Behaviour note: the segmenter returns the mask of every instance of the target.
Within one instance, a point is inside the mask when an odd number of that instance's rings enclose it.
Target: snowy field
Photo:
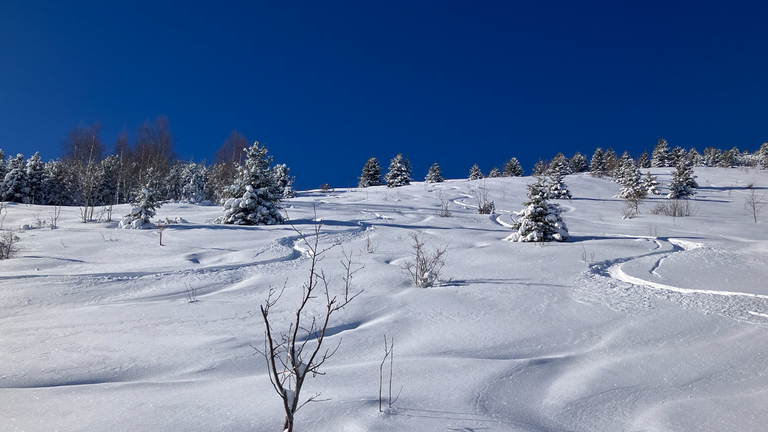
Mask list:
[[[571,237],[566,243],[536,244],[506,242],[512,211],[521,210],[529,178],[503,178],[480,181],[455,180],[390,189],[382,187],[303,192],[283,204],[298,229],[310,233],[314,209],[323,222],[321,243],[342,242],[320,263],[335,289],[342,287],[342,252],[352,252],[361,267],[352,284],[364,292],[331,320],[327,345],[342,345],[325,366],[326,375],[308,379],[303,395],[321,392],[328,401],[309,404],[296,413],[296,431],[761,431],[768,422],[768,207],[756,225],[743,205],[752,183],[760,194],[768,191],[768,173],[759,170],[697,169],[696,216],[677,218],[649,214],[661,196],[642,203],[640,217],[623,220],[615,182],[573,174],[565,179],[575,199],[562,202]],[[264,328],[259,309],[271,287],[288,287],[273,311],[276,329],[286,329],[307,276],[309,260],[290,226],[235,227],[211,224],[222,208],[170,203],[158,210],[158,219],[184,219],[164,231],[162,248],[156,231],[116,230],[117,222],[80,224],[78,208],[64,208],[57,229],[23,229],[16,258],[0,262],[0,431],[279,431],[283,417],[281,404],[269,383],[265,361],[250,347],[264,344]],[[448,246],[442,286],[416,288],[401,267],[411,256],[410,233],[421,233],[430,246]],[[394,386],[402,395],[390,409],[378,413],[379,365],[384,355],[383,337],[394,338]],[[2,228],[13,229],[50,217],[51,207],[10,204]],[[496,215],[476,215],[469,189],[485,186],[497,207]],[[439,193],[451,200],[452,218],[439,218]],[[654,169],[664,183],[669,183],[668,169]],[[188,289],[194,290],[198,301],[188,302]],[[128,211],[127,205],[118,207],[115,219]]]

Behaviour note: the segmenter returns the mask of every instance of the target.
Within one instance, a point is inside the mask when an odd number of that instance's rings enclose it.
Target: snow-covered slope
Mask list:
[[[394,189],[383,187],[302,193],[284,204],[297,229],[309,234],[315,217],[323,222],[321,243],[341,242],[320,264],[337,290],[341,285],[343,253],[353,252],[362,270],[355,275],[354,287],[365,291],[331,320],[327,344],[341,346],[325,367],[326,375],[310,379],[304,389],[305,397],[320,391],[329,401],[306,405],[295,417],[298,431],[758,431],[768,425],[768,283],[768,212],[755,224],[743,205],[750,183],[765,193],[768,172],[701,168],[695,217],[675,218],[649,214],[661,197],[653,197],[641,206],[641,216],[624,221],[615,183],[582,175],[565,179],[575,199],[562,202],[571,236],[568,242],[544,244],[506,243],[513,211],[521,210],[528,178],[506,178],[413,185]],[[0,263],[0,431],[277,431],[282,424],[282,408],[269,383],[265,361],[251,348],[262,346],[265,332],[259,309],[271,287],[288,287],[273,311],[276,329],[286,329],[307,276],[309,260],[291,226],[232,227],[212,224],[221,208],[169,203],[158,210],[158,218],[184,219],[164,231],[162,248],[156,231],[117,230],[115,222],[80,224],[78,209],[64,208],[58,229],[24,229],[16,258]],[[410,233],[421,233],[430,246],[448,247],[443,285],[427,289],[414,287],[400,266],[410,258]],[[391,409],[378,413],[378,383],[384,336],[395,339],[394,386],[402,394]],[[48,218],[52,208],[10,204],[2,228],[13,229]],[[477,215],[471,188],[486,187],[498,210],[496,215]],[[439,218],[440,196],[451,201],[452,218]],[[668,170],[654,169],[668,183]],[[187,302],[192,289],[198,301]]]

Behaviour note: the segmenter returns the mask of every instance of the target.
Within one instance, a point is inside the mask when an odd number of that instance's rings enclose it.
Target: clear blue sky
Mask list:
[[[277,162],[289,164],[300,188],[312,188],[326,181],[337,188],[354,185],[366,159],[374,155],[385,167],[396,153],[409,154],[418,180],[436,160],[449,178],[465,177],[474,162],[486,172],[516,155],[528,172],[538,156],[549,159],[558,151],[591,153],[598,146],[637,154],[664,136],[671,145],[755,149],[768,138],[768,2],[584,1],[515,2],[383,1],[320,2],[155,2],[9,1],[0,2],[0,146],[7,154],[40,152],[45,160],[58,157],[62,140],[73,126],[100,122],[104,141],[111,147],[121,129],[133,133],[138,125],[161,114],[168,116],[181,158],[209,159],[234,128],[267,146]]]

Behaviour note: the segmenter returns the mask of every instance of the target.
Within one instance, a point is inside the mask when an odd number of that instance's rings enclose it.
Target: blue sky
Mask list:
[[[131,135],[140,124],[162,114],[168,116],[180,158],[209,159],[234,128],[267,146],[277,162],[289,164],[300,188],[313,188],[326,181],[337,188],[354,184],[367,158],[375,156],[385,167],[397,152],[410,155],[417,180],[437,161],[448,178],[465,177],[474,162],[486,172],[515,155],[528,172],[538,157],[552,158],[558,151],[592,153],[597,146],[638,154],[664,136],[672,145],[755,149],[768,139],[768,38],[765,33],[768,3],[644,2],[447,2],[186,2],[59,2],[5,1],[0,4],[0,146],[7,154],[40,152],[45,160],[59,157],[61,142],[72,127],[100,122],[103,140],[111,147],[118,133],[125,129]]]

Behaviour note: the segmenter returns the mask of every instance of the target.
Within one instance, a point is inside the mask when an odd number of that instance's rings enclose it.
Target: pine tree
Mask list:
[[[671,151],[669,156],[670,158],[670,166],[677,166],[681,162],[686,163],[687,159],[687,152],[683,148],[679,146],[675,146]]]
[[[292,198],[295,194],[293,187],[294,177],[290,176],[290,169],[284,164],[276,164],[273,168],[272,172],[274,179],[274,181],[282,198]]]
[[[33,156],[28,159],[26,164],[28,185],[29,189],[29,204],[43,204],[44,197],[43,190],[43,183],[45,172],[44,173],[45,166],[41,159],[38,151]]]
[[[605,162],[605,157],[601,148],[598,147],[595,151],[592,157],[590,168],[591,175],[598,178],[602,178],[607,174]]]
[[[637,169],[634,161],[631,157],[626,150],[622,155],[618,162],[613,176],[613,180],[623,186],[626,178],[629,177],[634,176],[635,172]]]
[[[699,167],[703,166],[703,156],[697,151],[695,147],[691,147],[691,148],[688,152],[686,157],[686,161],[690,166],[695,167]]]
[[[475,180],[482,179],[485,177],[477,164],[475,164],[470,168],[468,179],[471,180]]]
[[[565,157],[561,151],[550,161],[548,168],[548,173],[551,173],[553,169],[556,169],[562,176],[566,176],[572,174],[574,170],[570,160]]]
[[[28,183],[26,164],[22,154],[18,154],[15,158],[9,159],[8,166],[8,171],[3,181],[2,200],[23,203],[29,203],[30,197],[29,198],[30,189]]]
[[[567,186],[564,181],[564,177],[557,171],[553,171],[549,177],[549,184],[546,196],[546,199],[564,199],[571,200],[572,196]]]
[[[430,183],[434,183],[443,182],[444,180],[442,176],[441,169],[439,165],[435,162],[429,169],[427,174],[425,177],[425,182]]]
[[[641,183],[642,187],[647,191],[646,195],[651,194],[658,195],[661,193],[659,189],[660,185],[656,176],[653,176],[650,171],[647,171],[646,176],[642,177]]]
[[[619,197],[626,201],[626,205],[636,216],[639,212],[639,204],[647,198],[648,190],[644,187],[639,169],[635,165],[631,157],[624,161],[621,176]]]
[[[279,205],[282,197],[273,175],[270,165],[273,157],[267,155],[267,149],[256,142],[250,148],[246,149],[246,156],[245,165],[240,169],[237,181],[230,189],[230,193],[243,193],[237,197],[229,197],[224,204],[224,215],[216,219],[216,223],[244,225],[257,225],[261,224],[270,225],[283,223],[283,218],[279,211]]]
[[[358,188],[364,188],[372,186],[378,186],[382,184],[381,175],[381,169],[379,164],[376,158],[372,156],[366,163],[363,168],[362,173],[359,179]]]
[[[517,158],[512,157],[505,165],[503,172],[503,177],[519,177],[523,175],[523,171],[522,167]]]
[[[571,164],[574,173],[580,173],[589,171],[589,163],[587,157],[578,152],[577,151],[571,159]]]
[[[43,195],[43,203],[47,205],[61,206],[62,205],[72,205],[73,203],[70,192],[67,187],[66,176],[66,170],[62,161],[58,160],[53,160],[46,163],[44,167],[44,171],[42,191]]]
[[[536,183],[528,185],[528,201],[523,204],[527,207],[516,214],[519,218],[513,222],[512,228],[515,232],[505,239],[514,242],[546,242],[554,240],[559,241],[565,241],[568,237],[567,227],[562,217],[559,205],[550,203],[545,198],[546,186],[539,178]]]
[[[501,173],[497,167],[493,167],[489,173],[488,176],[488,178],[494,178],[501,177]]]
[[[643,169],[652,167],[651,166],[651,162],[647,149],[644,149],[643,153],[640,155],[637,161],[637,167]]]
[[[204,162],[198,164],[191,161],[184,166],[181,175],[181,199],[187,202],[194,203],[200,203],[209,199],[210,192],[208,187],[209,171]]]
[[[605,166],[606,174],[611,177],[615,175],[615,172],[618,166],[618,157],[615,151],[610,147],[604,152],[605,162]]]
[[[758,160],[763,169],[768,169],[768,143],[763,143],[758,151]]]
[[[98,179],[96,189],[96,205],[110,205],[117,204],[117,200],[119,175],[119,158],[114,155],[110,155],[99,163],[97,175]]]
[[[703,165],[707,167],[714,167],[719,166],[722,156],[722,151],[711,146],[704,149],[703,160]]]
[[[670,157],[668,145],[666,139],[660,138],[652,153],[651,164],[652,167],[665,167],[670,166]]]
[[[6,173],[7,175],[6,157],[4,152],[1,148],[0,151],[0,200],[2,200],[2,195],[1,191],[3,188],[3,183]]]
[[[403,158],[402,154],[399,154],[391,160],[388,173],[385,176],[385,180],[387,184],[387,187],[397,187],[409,185],[412,180],[408,169]]]
[[[669,199],[687,199],[696,193],[695,189],[699,187],[695,180],[696,176],[694,176],[692,168],[683,162],[680,162],[677,166],[673,174],[667,197]]]
[[[545,175],[548,168],[548,166],[540,157],[539,159],[534,165],[532,171],[532,176],[541,176]]]
[[[152,229],[156,226],[150,222],[150,219],[155,216],[157,207],[159,209],[161,205],[156,194],[149,186],[145,186],[136,193],[133,205],[131,212],[127,215],[119,222],[118,227],[124,229]]]

